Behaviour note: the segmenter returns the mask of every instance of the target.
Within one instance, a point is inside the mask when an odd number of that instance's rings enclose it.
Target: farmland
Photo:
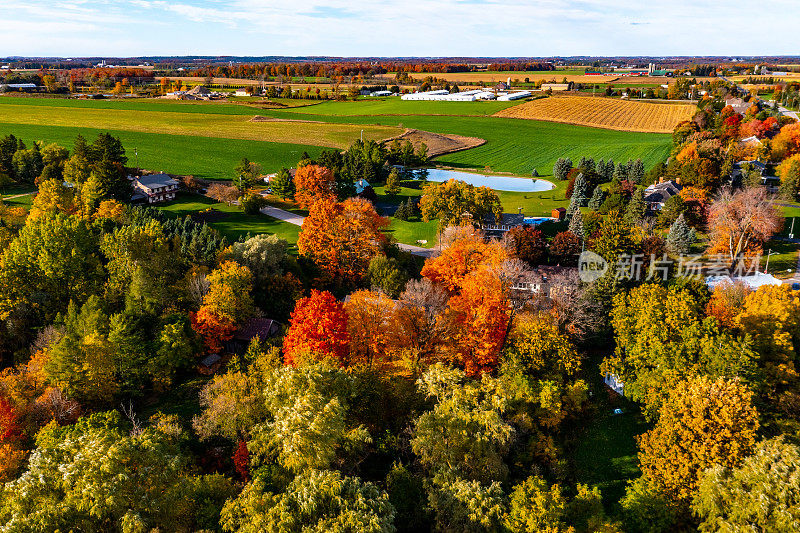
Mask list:
[[[207,178],[229,178],[233,167],[244,156],[261,164],[267,172],[294,165],[304,150],[313,156],[323,145],[319,138],[306,135],[310,131],[323,132],[328,129],[339,133],[338,143],[357,137],[363,127],[366,139],[369,132],[384,131],[387,137],[406,128],[487,139],[483,146],[438,157],[437,162],[460,168],[469,168],[528,175],[534,167],[543,175],[550,174],[553,162],[559,157],[578,159],[582,156],[620,160],[642,158],[649,167],[667,156],[670,142],[668,135],[623,132],[533,120],[519,120],[486,116],[514,102],[406,102],[396,98],[360,100],[355,102],[327,102],[292,108],[264,109],[248,105],[211,102],[196,103],[160,100],[74,100],[0,97],[0,134],[14,133],[26,140],[42,140],[70,146],[78,133],[90,138],[107,130],[119,136],[127,147],[137,147],[141,167]],[[255,114],[277,119],[314,121],[310,122],[247,122]],[[255,139],[253,125],[263,132],[283,129],[279,137]],[[74,120],[47,120],[57,111],[68,113]],[[149,121],[143,125],[130,118],[134,116]],[[292,139],[294,142],[274,142],[277,138]],[[209,124],[225,125],[223,129],[213,129]],[[36,118],[36,124],[29,124],[28,115]],[[242,128],[247,134],[237,133],[236,128]],[[94,121],[84,118],[91,115]]]
[[[78,134],[90,140],[106,130],[119,137],[128,150],[129,164],[143,168],[175,174],[192,174],[201,179],[231,179],[234,168],[244,156],[268,169],[295,166],[304,150],[313,157],[320,152],[320,147],[306,144],[293,144],[196,136],[163,134],[79,127],[51,127],[44,125],[9,124],[0,122],[0,135],[15,134],[27,143],[33,141],[55,142],[70,148]]]
[[[25,105],[3,105],[2,122],[35,125],[47,125],[53,127],[92,127],[99,125],[107,129],[223,138],[286,143],[302,143],[335,148],[345,148],[361,135],[366,139],[378,140],[403,133],[399,128],[386,126],[357,126],[346,124],[327,124],[311,122],[294,122],[290,123],[278,121],[252,122],[248,116],[208,113],[191,113],[118,109],[108,109],[64,107],[57,108]]]
[[[670,133],[678,123],[691,117],[696,110],[694,106],[686,104],[667,104],[629,101],[600,97],[596,98],[569,96],[563,96],[531,101],[499,112],[494,116],[510,118],[544,120],[625,131],[639,132]]]

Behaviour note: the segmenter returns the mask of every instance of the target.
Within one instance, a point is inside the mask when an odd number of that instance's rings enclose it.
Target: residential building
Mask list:
[[[226,352],[235,353],[242,353],[246,351],[248,346],[255,337],[259,337],[260,341],[263,342],[277,335],[281,330],[281,325],[276,321],[271,319],[255,317],[250,319],[240,328],[235,332],[230,340],[225,343]]]
[[[161,173],[159,174],[152,174],[134,178],[134,187],[135,191],[132,200],[135,201],[141,201],[149,204],[173,200],[177,191],[180,183],[166,174]]]
[[[645,189],[644,196],[644,200],[647,206],[650,211],[658,211],[662,209],[666,201],[673,196],[679,193],[682,187],[677,181],[667,180],[649,186]]]

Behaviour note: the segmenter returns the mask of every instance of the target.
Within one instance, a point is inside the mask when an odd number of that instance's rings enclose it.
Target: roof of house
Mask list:
[[[140,184],[150,189],[175,185],[179,185],[179,182],[168,175],[163,173],[158,174],[152,174],[139,177],[137,180]]]
[[[735,168],[742,168],[743,165],[748,164],[753,168],[757,169],[762,173],[766,170],[766,166],[764,163],[757,160],[753,160],[749,161],[740,161],[735,164]]]
[[[275,320],[263,318],[251,318],[238,330],[234,333],[233,338],[242,341],[249,341],[258,336],[263,341],[277,334],[280,330],[280,324]]]
[[[656,184],[651,185],[645,189],[644,200],[649,203],[663,203],[671,197],[679,193],[682,188],[679,184],[671,180]]]
[[[185,93],[188,95],[209,95],[211,94],[211,90],[204,86],[195,86],[190,90]]]
[[[200,365],[207,367],[211,367],[215,364],[219,362],[222,358],[217,354],[210,354],[201,360]]]
[[[759,140],[757,136],[753,135],[745,138],[740,139],[739,142],[742,145],[751,145],[755,146],[763,144],[762,143],[760,139]]]

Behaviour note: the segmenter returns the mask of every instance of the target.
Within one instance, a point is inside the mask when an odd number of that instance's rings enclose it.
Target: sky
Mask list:
[[[207,55],[454,56],[469,57],[603,55],[799,55],[794,34],[786,29],[800,26],[800,11],[795,0],[658,0],[376,0],[359,2],[352,0],[0,0],[0,56],[80,57],[85,56]]]

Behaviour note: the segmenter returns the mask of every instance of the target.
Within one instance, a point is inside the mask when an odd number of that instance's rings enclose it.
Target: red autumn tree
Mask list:
[[[573,233],[567,230],[556,234],[550,246],[549,253],[560,264],[572,264],[576,262],[578,255],[581,251],[581,243],[579,238]]]
[[[461,292],[450,299],[449,308],[455,323],[455,334],[457,362],[462,365],[468,375],[475,376],[492,371],[497,367],[507,332],[509,321],[509,303],[504,285],[498,275],[489,268],[483,267],[465,277],[461,285]]]
[[[325,167],[318,165],[305,165],[298,168],[295,174],[294,181],[296,191],[295,194],[295,200],[298,205],[305,209],[310,209],[312,205],[321,199],[328,199],[335,200],[336,196],[336,186],[334,176],[331,170]]]
[[[231,339],[237,328],[230,320],[215,314],[207,307],[203,305],[197,313],[190,313],[190,317],[192,328],[202,337],[206,347],[209,352],[219,352],[223,350],[225,342]]]
[[[514,254],[517,258],[527,262],[532,265],[542,264],[546,261],[547,255],[547,242],[542,231],[529,225],[525,225],[512,228],[506,233],[506,237]]]
[[[18,415],[10,402],[5,398],[0,397],[0,444],[19,440],[22,435],[21,430],[18,424]]]
[[[290,327],[283,342],[284,359],[285,363],[294,365],[304,358],[320,359],[331,358],[338,360],[342,365],[347,365],[350,340],[347,315],[344,305],[335,298],[330,292],[324,291],[312,290],[311,295],[298,301],[290,319]]]
[[[304,221],[297,244],[300,253],[309,257],[333,279],[348,281],[358,281],[365,274],[370,262],[383,248],[386,238],[382,231],[388,225],[388,221],[383,217],[379,216],[370,202],[359,198],[350,199],[340,202],[328,198],[319,200],[312,206],[308,216]]]
[[[244,482],[248,482],[250,480],[249,469],[249,454],[246,441],[242,440],[239,440],[238,445],[234,453],[233,460],[236,471]]]
[[[499,267],[508,257],[506,250],[501,244],[495,241],[487,243],[479,232],[474,232],[470,235],[464,235],[455,240],[436,257],[427,259],[421,272],[423,276],[443,286],[452,294],[458,291],[464,278],[470,273],[483,266],[490,266]]]

